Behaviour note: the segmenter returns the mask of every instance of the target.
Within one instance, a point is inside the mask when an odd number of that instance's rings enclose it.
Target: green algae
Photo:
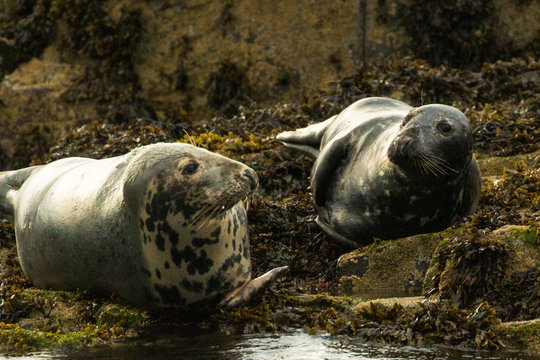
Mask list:
[[[511,324],[506,327],[506,337],[507,341],[517,348],[523,349],[527,349],[535,351],[540,351],[540,322],[529,322],[531,323],[515,324]]]
[[[524,229],[516,229],[512,230],[512,234],[517,238],[521,238],[524,241],[534,246],[538,246],[540,243],[540,227],[528,226]]]

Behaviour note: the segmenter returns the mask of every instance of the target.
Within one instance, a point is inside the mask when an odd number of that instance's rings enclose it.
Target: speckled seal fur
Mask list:
[[[454,223],[459,216],[464,216],[474,211],[478,203],[481,183],[480,171],[473,153],[473,140],[469,123],[464,114],[452,106],[433,104],[414,108],[397,100],[373,97],[357,101],[338,114],[325,121],[298,130],[281,133],[276,137],[288,147],[301,151],[316,158],[311,175],[311,186],[318,215],[317,222],[326,233],[344,246],[353,247],[370,243],[374,237],[389,239],[415,234],[440,231]]]
[[[42,166],[0,173],[0,210],[11,216],[14,222],[18,252],[23,272],[37,287],[60,289],[85,289],[104,294],[115,294],[133,304],[153,310],[167,308],[182,310],[192,309],[209,311],[217,306],[234,306],[247,300],[260,288],[286,271],[286,267],[275,269],[252,281],[248,229],[246,211],[242,201],[256,189],[258,182],[257,174],[244,164],[187,144],[161,144],[141,147],[123,156],[100,160],[81,158],[67,158]]]

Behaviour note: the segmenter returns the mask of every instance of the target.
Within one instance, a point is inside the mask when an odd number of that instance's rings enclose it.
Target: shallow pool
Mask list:
[[[339,338],[324,334],[310,335],[303,331],[296,331],[290,333],[275,335],[266,334],[237,336],[213,335],[196,335],[192,336],[180,335],[173,333],[147,334],[144,340],[139,339],[106,346],[67,352],[39,353],[13,359],[100,359],[104,360],[145,359],[218,359],[289,359],[293,360],[316,359],[385,359],[390,360],[399,359],[434,360],[458,359],[473,360],[495,359],[533,360],[540,359],[540,355],[528,354],[522,352],[509,350],[493,352],[481,351],[460,351],[456,349],[437,347],[429,347],[423,348],[367,343],[355,339]]]

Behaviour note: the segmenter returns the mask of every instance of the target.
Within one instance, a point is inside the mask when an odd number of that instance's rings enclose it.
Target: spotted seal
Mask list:
[[[286,271],[286,267],[277,268],[252,281],[247,216],[242,201],[256,189],[259,179],[252,169],[239,162],[191,145],[162,143],[140,147],[123,156],[99,160],[84,158],[65,158],[46,165],[0,173],[0,210],[10,215],[14,223],[19,258],[24,274],[38,287],[70,290],[85,289],[98,293],[114,294],[137,306],[153,310],[168,308],[183,310],[233,306],[245,301],[259,289]]]
[[[389,239],[415,234],[440,231],[454,223],[459,216],[467,215],[474,211],[478,203],[481,183],[480,171],[473,153],[473,140],[468,120],[463,113],[451,106],[433,104],[414,108],[402,102],[387,98],[373,97],[357,101],[338,114],[322,122],[301,129],[281,133],[276,138],[286,146],[301,151],[316,158],[311,175],[311,187],[318,215],[317,222],[326,233],[344,246],[353,247],[370,243],[374,237]]]

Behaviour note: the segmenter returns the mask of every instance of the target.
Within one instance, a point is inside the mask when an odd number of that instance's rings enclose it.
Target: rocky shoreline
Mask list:
[[[322,234],[312,221],[315,214],[307,187],[311,161],[285,149],[272,138],[279,130],[298,127],[336,112],[352,98],[367,93],[359,86],[372,83],[364,73],[343,81],[334,94],[324,94],[305,104],[280,105],[270,109],[242,108],[233,118],[217,117],[207,121],[194,121],[189,125],[137,119],[119,124],[94,122],[77,128],[42,157],[34,157],[33,165],[68,156],[106,157],[123,153],[139,145],[161,141],[179,141],[190,142],[242,161],[255,169],[261,178],[261,188],[251,200],[248,215],[252,231],[251,248],[255,276],[275,266],[290,265],[291,273],[259,297],[256,303],[189,323],[207,331],[234,333],[278,332],[295,327],[363,338],[367,340],[411,344],[434,343],[477,348],[495,348],[505,346],[527,346],[533,351],[538,350],[539,314],[539,225],[540,195],[538,106],[528,97],[515,95],[511,105],[496,99],[481,109],[458,100],[470,117],[477,141],[477,154],[484,178],[481,202],[477,213],[441,233],[420,235],[389,241],[376,240],[374,244],[346,254]],[[25,280],[18,266],[12,225],[3,220],[1,227],[0,339],[2,353],[22,353],[38,349],[68,346],[87,346],[136,336],[144,328],[172,322],[185,322],[184,318],[173,319],[124,306],[115,299],[96,298],[84,292],[73,293],[37,290]],[[538,62],[488,64],[485,69],[522,68],[538,72]],[[504,126],[498,112],[521,112],[513,123]],[[362,300],[387,290],[386,297],[395,294],[423,297]],[[416,69],[421,74],[434,71],[406,61],[402,69]],[[504,151],[515,154],[503,157],[497,143],[505,143]],[[371,76],[378,79],[381,75],[375,67]],[[404,73],[392,73],[395,79],[402,79]],[[446,72],[438,70],[443,82]],[[509,86],[503,81],[500,92]],[[525,88],[539,84],[523,83]]]
[[[146,329],[187,323],[191,328],[227,334],[277,333],[300,328],[314,334],[320,331],[372,341],[412,345],[435,344],[471,348],[526,348],[533,353],[540,350],[540,62],[528,52],[505,53],[502,60],[483,59],[477,50],[475,67],[460,68],[399,54],[354,65],[346,55],[325,47],[324,78],[340,79],[321,91],[312,91],[317,85],[309,81],[310,93],[301,88],[299,72],[272,60],[248,71],[221,53],[218,63],[208,65],[205,82],[197,78],[205,69],[186,69],[209,53],[195,47],[197,35],[183,36],[174,25],[175,18],[196,11],[198,7],[164,6],[148,10],[144,2],[128,1],[121,5],[89,0],[74,4],[38,0],[11,6],[0,17],[0,51],[3,57],[0,69],[0,170],[36,165],[71,156],[102,158],[123,154],[136,147],[152,143],[180,141],[196,145],[243,162],[259,173],[260,188],[250,200],[251,253],[254,277],[278,266],[288,265],[291,272],[245,306],[197,320],[150,313],[124,305],[116,298],[100,298],[88,293],[39,290],[26,281],[18,264],[13,227],[7,220],[0,220],[0,353],[21,354],[39,350],[108,344],[139,337]],[[430,103],[450,104],[463,111],[470,121],[475,142],[475,153],[482,171],[482,192],[478,211],[442,232],[386,241],[376,239],[372,245],[347,253],[329,239],[317,228],[308,179],[313,161],[284,148],[274,137],[278,132],[299,128],[335,115],[355,100],[370,96],[392,97],[415,106]],[[208,30],[212,41],[223,39],[244,44],[261,35],[239,25],[233,9],[217,11],[217,30]],[[141,20],[150,18],[150,10],[165,17],[161,24],[143,27]],[[271,95],[257,103],[256,95],[277,92],[292,101],[273,101]],[[144,61],[149,46],[161,51],[152,64]],[[483,47],[490,44],[484,26],[475,38]],[[161,33],[173,34],[150,44],[147,37]],[[467,49],[469,37],[454,39],[461,49]],[[160,67],[155,64],[174,55],[175,60]],[[306,15],[301,26],[313,23]],[[263,51],[252,58],[267,57]],[[241,46],[240,58],[247,61]],[[481,26],[486,18],[478,15]]]

